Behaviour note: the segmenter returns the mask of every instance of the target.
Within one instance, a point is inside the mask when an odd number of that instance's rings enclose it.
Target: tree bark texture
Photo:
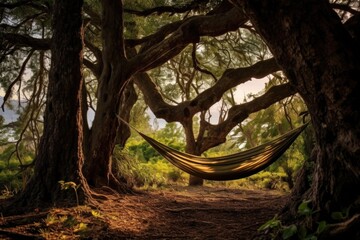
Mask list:
[[[183,116],[182,123],[185,132],[186,144],[186,150],[185,148],[186,153],[188,153],[199,156],[203,153],[199,149],[199,145],[195,138],[193,130],[193,126],[192,117],[190,118],[185,119]],[[204,180],[203,179],[193,175],[189,175],[189,186],[203,186],[204,182]]]
[[[299,1],[281,0],[251,0],[238,2],[243,5],[250,19],[267,43],[278,63],[282,68],[292,84],[303,98],[308,106],[316,136],[315,157],[315,168],[311,187],[310,196],[316,210],[320,210],[324,217],[328,217],[331,212],[344,210],[350,206],[352,211],[359,211],[360,194],[360,128],[358,98],[360,91],[359,75],[360,76],[359,46],[345,28],[336,14],[331,8],[328,1],[310,0]]]
[[[117,116],[120,104],[121,95],[130,76],[126,70],[126,59],[124,49],[123,37],[122,0],[103,0],[102,5],[103,11],[102,15],[103,63],[102,73],[99,81],[98,94],[98,100],[95,117],[92,126],[90,140],[90,148],[87,154],[88,162],[85,166],[85,171],[87,179],[90,185],[97,187],[105,186],[109,186],[120,191],[126,191],[126,186],[115,178],[112,171],[112,161],[111,157],[116,143],[116,136],[119,127],[119,123]]]
[[[55,1],[53,17],[53,39],[51,49],[52,56],[48,87],[46,108],[44,118],[44,131],[41,140],[38,154],[35,160],[34,174],[30,181],[26,186],[20,197],[20,201],[25,205],[37,205],[58,203],[64,200],[70,200],[72,204],[76,204],[76,197],[73,190],[61,190],[58,181],[62,180],[66,182],[71,181],[81,186],[77,191],[80,203],[84,203],[86,199],[90,199],[90,191],[81,171],[84,159],[82,148],[82,138],[81,89],[83,85],[83,81],[81,69],[82,61],[82,16],[81,11],[83,0],[59,0]]]

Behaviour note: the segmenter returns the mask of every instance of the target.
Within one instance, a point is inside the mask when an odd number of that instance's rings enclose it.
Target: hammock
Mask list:
[[[165,145],[142,133],[120,118],[119,119],[132,128],[138,133],[160,154],[171,163],[180,169],[190,174],[203,179],[221,181],[232,180],[246,177],[254,174],[266,168],[274,162],[286,151],[299,135],[306,127],[308,123],[307,123],[280,136],[266,143],[250,149],[238,153],[220,157],[211,157],[207,158],[186,153],[181,152]]]

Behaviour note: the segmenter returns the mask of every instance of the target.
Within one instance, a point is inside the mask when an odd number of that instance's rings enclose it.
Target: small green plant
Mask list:
[[[309,200],[304,200],[298,207],[298,211],[297,211],[300,216],[306,216],[306,217],[310,216],[315,212],[311,209],[309,205],[312,202]]]
[[[48,214],[46,218],[45,220],[44,218],[44,222],[47,227],[52,225],[58,222],[59,220],[56,216],[52,214]]]
[[[76,198],[77,206],[79,206],[79,200],[77,190],[80,186],[82,184],[78,184],[78,186],[76,183],[69,181],[71,182],[66,182],[62,180],[58,181],[59,185],[60,183],[61,189],[62,190],[67,190],[71,188],[74,190]]]
[[[327,221],[321,221],[317,223],[317,227],[316,231],[312,233],[308,230],[306,226],[302,224],[298,225],[292,224],[288,226],[282,224],[280,220],[275,216],[274,218],[268,221],[259,228],[258,231],[265,231],[265,233],[271,233],[272,239],[276,239],[281,236],[283,240],[290,239],[297,237],[296,239],[305,240],[317,240],[319,235],[323,233],[328,226]],[[311,202],[310,200],[304,200],[298,207],[298,212],[299,217],[303,217],[308,218],[312,216],[312,215],[318,211],[313,210],[310,206]],[[338,213],[335,215],[337,216],[340,214]]]
[[[80,223],[75,226],[73,231],[75,232],[73,233],[80,233],[80,234],[84,233],[89,230],[86,223],[82,223],[82,222]]]
[[[281,221],[277,219],[278,217],[276,214],[272,219],[268,221],[259,227],[258,231],[262,231],[272,229],[281,227]]]
[[[64,221],[63,220],[63,225],[66,227],[71,228],[78,224],[78,220],[72,215],[68,215]]]
[[[296,225],[292,224],[292,225],[284,227],[282,231],[282,238],[285,239],[289,239],[294,236],[295,236],[295,235],[298,231],[298,229]]]
[[[281,221],[279,220],[277,215],[275,215],[274,218],[266,222],[266,223],[259,227],[258,231],[263,231],[270,232],[272,239],[273,239],[277,238],[275,237],[281,234],[283,240],[284,239],[289,239],[297,233],[297,229],[296,225],[293,224],[289,226],[286,226],[282,225]]]
[[[103,218],[102,214],[98,211],[92,210],[91,211],[91,215],[96,218]]]
[[[6,199],[14,196],[14,192],[12,191],[5,185],[3,190],[1,190],[0,199]]]
[[[339,221],[347,219],[349,216],[350,207],[348,208],[347,208],[340,212],[341,211],[333,212],[331,214],[331,218],[336,221]]]
[[[64,223],[69,220],[69,216],[58,216],[55,214],[48,214],[46,218],[43,220],[45,225],[48,227],[55,224]]]

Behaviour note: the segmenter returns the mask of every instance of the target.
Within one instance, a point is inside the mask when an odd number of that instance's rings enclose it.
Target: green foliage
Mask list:
[[[296,225],[292,224],[292,225],[285,227],[282,232],[282,238],[285,239],[289,239],[294,236],[297,232],[297,228]]]
[[[185,182],[185,178],[186,174],[178,169],[172,165],[167,161],[161,158],[153,157],[148,160],[146,160],[137,156],[133,157],[133,155],[127,150],[123,150],[116,148],[114,152],[114,159],[116,160],[119,171],[120,176],[125,178],[127,182],[138,187],[161,187],[175,182],[180,183]]]
[[[79,186],[80,185],[75,184],[77,183],[71,182],[66,182],[62,180],[57,182],[61,185],[61,190],[66,190],[71,188],[77,190]]]
[[[104,216],[101,212],[93,210],[91,208],[84,206],[77,206],[79,207],[64,209],[54,209],[50,211],[50,212],[43,221],[43,223],[39,225],[40,229],[41,236],[47,239],[91,239],[90,233],[95,229],[91,229],[94,225],[94,224],[102,226],[104,225],[106,216]],[[56,234],[53,229],[61,229],[62,231]]]
[[[281,222],[282,221],[278,220],[278,216],[276,214],[272,219],[268,221],[259,227],[258,231],[263,231],[268,229],[279,228],[281,226]]]
[[[332,212],[331,214],[331,218],[336,221],[339,221],[347,219],[349,216],[350,207],[347,208],[342,211]]]
[[[228,181],[212,181],[206,180],[204,184],[216,187],[238,188],[255,189],[266,189],[277,190],[286,192],[290,192],[287,183],[283,180],[286,173],[278,172],[271,172],[264,170],[260,172],[252,175],[248,177],[236,180]]]
[[[3,147],[3,151],[0,155],[0,185],[1,197],[4,198],[10,194],[8,193],[14,194],[20,191],[24,186],[27,181],[30,177],[32,173],[32,169],[30,168],[20,169],[20,163],[15,155],[10,156],[13,151],[14,153],[14,145],[9,145],[11,146]],[[23,157],[23,164],[30,164],[32,161],[32,156],[27,155]]]
[[[304,221],[300,224],[283,225],[280,220],[277,219],[276,215],[274,218],[268,221],[259,228],[258,231],[267,231],[271,233],[272,239],[279,239],[279,237],[282,239],[289,239],[312,240],[317,240],[320,235],[327,229],[328,225],[327,221],[321,221],[317,223],[317,227],[315,231],[311,231],[306,225]],[[304,200],[298,207],[297,216],[298,220],[305,218],[305,220],[312,217],[313,214],[317,212],[311,208],[311,200]]]
[[[299,113],[306,110],[306,107],[301,98],[294,96],[290,98],[283,100],[278,103],[274,104],[268,108],[255,113],[251,114],[249,118],[241,124],[239,128],[234,129],[232,133],[232,140],[236,137],[237,141],[236,145],[241,149],[248,149],[264,143],[302,124],[302,120],[299,116]],[[308,133],[302,133],[287,151],[275,162],[266,169],[267,171],[284,174],[281,177],[281,182],[286,182],[290,190],[293,187],[295,178],[297,172],[303,165],[310,155],[311,150],[312,134],[307,132]],[[266,87],[268,89],[275,85],[283,83],[285,78],[283,76],[274,74],[274,78],[270,80]],[[249,96],[251,98],[257,96]]]
[[[79,223],[79,224],[75,226],[73,231],[75,232],[73,233],[84,234],[88,231],[89,231],[89,230],[86,223]]]
[[[156,161],[162,159],[161,155],[157,153],[157,151],[152,148],[145,140],[138,135],[137,135],[130,138],[127,142],[125,148],[129,155],[135,157],[139,161],[147,162],[152,161]],[[164,144],[172,148],[180,151],[184,151],[184,145],[181,128],[174,123],[167,123],[164,128],[156,131],[155,132],[156,135],[153,137]]]
[[[77,191],[80,186],[80,183],[78,186],[76,183],[69,181],[70,182],[66,182],[62,180],[58,181],[59,185],[60,183],[61,189],[62,190],[64,190],[73,189],[75,193],[77,205],[79,206],[79,200]]]
[[[102,215],[99,211],[91,210],[91,215],[94,217],[98,218],[102,218]]]
[[[313,210],[311,209],[309,205],[312,202],[309,200],[304,200],[298,207],[298,213],[301,217],[301,215],[308,216],[312,215],[313,214]]]

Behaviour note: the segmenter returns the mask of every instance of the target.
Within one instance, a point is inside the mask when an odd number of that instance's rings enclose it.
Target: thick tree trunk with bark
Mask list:
[[[185,148],[186,153],[190,153],[191,154],[200,156],[203,152],[200,152],[199,148],[199,144],[195,139],[193,129],[192,118],[188,119],[187,119],[181,124],[183,125],[186,139],[186,150]],[[189,186],[203,186],[204,182],[204,180],[203,179],[196,176],[190,175],[189,178]]]
[[[319,217],[331,221],[330,216],[332,212],[341,211],[350,207],[352,214],[359,212],[360,188],[360,128],[358,98],[360,91],[360,55],[359,47],[344,26],[327,1],[311,0],[301,1],[279,0],[248,0],[245,5],[245,9],[250,19],[264,38],[279,64],[283,69],[291,82],[306,102],[312,121],[316,137],[316,142],[314,155],[315,167],[310,192],[306,196],[310,197],[316,210],[320,211]],[[300,193],[295,187],[294,192]]]
[[[128,191],[126,184],[120,181],[114,176],[112,166],[112,155],[116,142],[116,137],[119,126],[119,122],[117,115],[119,110],[121,95],[129,78],[129,74],[126,70],[126,65],[127,61],[125,56],[123,38],[122,2],[119,0],[106,0],[101,2],[103,7],[102,20],[103,57],[103,70],[99,81],[98,94],[98,100],[96,112],[91,131],[89,152],[87,152],[88,163],[85,166],[85,171],[86,177],[90,185],[97,187],[108,186],[121,192]]]
[[[84,159],[82,148],[82,140],[81,89],[83,85],[83,80],[81,71],[82,57],[82,18],[81,11],[83,0],[60,0],[55,2],[53,17],[53,28],[54,30],[51,51],[52,56],[47,97],[47,101],[44,119],[44,131],[41,140],[38,153],[35,160],[34,174],[30,181],[26,186],[17,202],[25,206],[45,206],[49,204],[59,203],[65,200],[71,204],[77,204],[75,192],[71,189],[67,190],[61,190],[60,185],[57,181],[73,182],[78,185],[82,185],[77,190],[80,205],[91,198],[90,191],[81,171]]]

